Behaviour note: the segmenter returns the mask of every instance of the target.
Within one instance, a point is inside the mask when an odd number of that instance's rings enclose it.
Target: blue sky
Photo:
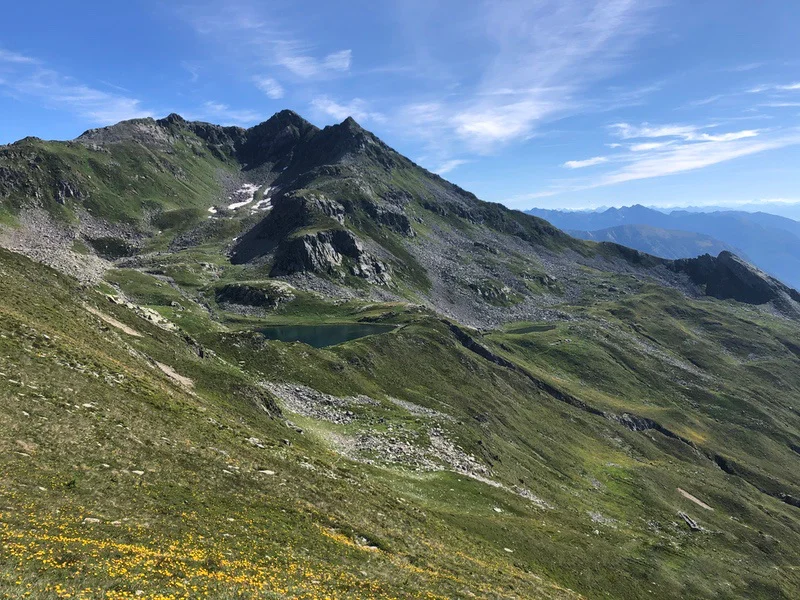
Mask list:
[[[800,202],[800,3],[787,0],[468,0],[230,1],[120,2],[31,0],[6,3],[0,23],[0,144],[29,135],[67,140],[90,128],[140,116],[161,117],[175,111],[188,118],[249,127],[288,107],[320,126],[337,122],[350,115],[407,156],[484,198],[518,208],[645,204],[664,206]]]

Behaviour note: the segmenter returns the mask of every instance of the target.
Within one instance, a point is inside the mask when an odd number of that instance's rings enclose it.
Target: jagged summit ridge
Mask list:
[[[347,288],[367,283],[397,294],[403,287],[425,295],[434,305],[460,311],[468,304],[473,324],[504,318],[511,308],[528,317],[557,302],[562,294],[584,293],[586,286],[580,265],[640,274],[676,286],[694,285],[710,296],[758,304],[776,302],[794,315],[799,295],[761,273],[749,272],[744,263],[726,255],[675,262],[642,254],[614,244],[592,244],[572,238],[543,219],[489,203],[413,163],[349,117],[337,124],[319,128],[291,110],[283,110],[249,129],[192,121],[173,113],[161,119],[135,119],[86,132],[71,142],[30,141],[0,149],[0,195],[14,211],[34,207],[74,214],[77,222],[88,222],[86,212],[106,223],[126,223],[136,234],[116,229],[113,236],[124,236],[123,252],[134,254],[153,236],[168,236],[170,248],[187,248],[215,237],[233,263],[264,269],[274,277],[314,276]],[[231,234],[219,238],[222,227],[230,227]],[[246,201],[232,199],[243,192]]]
[[[174,112],[162,119],[146,118],[127,120],[111,126],[87,130],[74,141],[85,144],[102,145],[131,141],[148,145],[164,146],[187,135],[193,135],[240,161],[247,168],[256,168],[268,163],[287,169],[293,162],[298,162],[296,171],[307,170],[326,164],[351,162],[354,155],[365,154],[378,163],[388,167],[402,161],[402,157],[357,123],[351,116],[339,123],[320,129],[293,111],[287,109],[276,113],[268,119],[249,128],[217,125],[201,121],[191,121]]]

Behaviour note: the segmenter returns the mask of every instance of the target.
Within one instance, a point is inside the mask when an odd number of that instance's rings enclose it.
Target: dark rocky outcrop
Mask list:
[[[0,147],[0,199],[9,198],[19,200],[29,206],[40,207],[54,202],[63,206],[70,199],[80,200],[88,196],[78,175],[62,157],[51,153],[41,153],[38,146],[43,143],[37,138],[26,138],[10,145]]]
[[[364,208],[368,215],[376,222],[390,229],[407,237],[412,237],[415,235],[409,217],[401,210],[391,205],[383,206],[376,203],[367,201],[363,203]]]
[[[246,135],[238,150],[238,158],[250,169],[270,163],[278,170],[285,169],[306,152],[300,150],[305,148],[309,139],[316,135],[319,129],[292,111],[284,110],[276,114],[268,120],[247,130]]]
[[[671,264],[674,270],[687,273],[694,283],[704,287],[706,295],[724,300],[731,299],[746,303],[759,305],[775,301],[784,305],[788,300],[800,303],[800,294],[774,278],[766,274],[728,251],[722,251],[717,258],[707,254],[694,259],[681,259]]]
[[[344,224],[345,211],[343,206],[320,193],[303,190],[279,195],[273,198],[273,210],[259,223],[238,240],[232,251],[231,259],[234,264],[250,262],[273,252],[296,232],[310,227],[331,229]]]
[[[356,257],[358,252],[354,239],[350,233],[343,230],[327,230],[301,235],[282,243],[278,250],[271,275],[285,275],[302,272],[334,273],[342,264],[344,256]]]
[[[298,236],[283,242],[278,248],[272,270],[271,275],[288,275],[301,272],[312,272],[320,274],[343,275],[346,268],[351,275],[363,278],[372,283],[383,284],[388,283],[391,279],[388,266],[365,252],[363,246],[350,231],[342,229],[334,229],[314,232]]]
[[[271,282],[265,282],[261,284],[233,283],[224,285],[216,291],[215,298],[218,303],[274,309],[283,303],[291,301],[295,297],[288,285]]]

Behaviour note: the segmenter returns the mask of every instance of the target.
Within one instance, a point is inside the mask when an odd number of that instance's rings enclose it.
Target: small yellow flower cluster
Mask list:
[[[45,597],[85,600],[170,600],[225,597],[248,598],[294,598],[308,600],[343,598],[369,598],[388,600],[395,598],[384,583],[357,576],[330,563],[320,563],[296,557],[289,548],[283,556],[237,556],[224,543],[189,534],[183,539],[150,544],[119,541],[143,533],[135,527],[106,526],[79,518],[37,518],[26,524],[6,522],[0,514],[0,588],[10,583],[23,592],[19,596],[37,597],[36,590]],[[360,551],[379,552],[358,545],[349,538],[331,529],[321,528],[324,538]],[[432,599],[437,597],[420,591],[417,597]]]

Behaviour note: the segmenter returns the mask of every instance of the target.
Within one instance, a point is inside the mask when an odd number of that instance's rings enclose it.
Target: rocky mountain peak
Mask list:
[[[187,121],[180,115],[176,113],[171,113],[166,117],[159,121],[167,124],[180,125],[186,125]]]
[[[339,124],[339,127],[355,132],[361,132],[365,131],[352,116],[348,116],[346,119]]]
[[[385,168],[390,168],[401,164],[405,166],[408,161],[373,134],[362,127],[352,117],[348,117],[339,124],[326,127],[315,137],[310,157],[317,165],[352,164],[367,161]]]
[[[384,144],[376,136],[361,126],[353,117],[349,116],[340,123],[327,128],[334,132],[336,136],[343,140],[348,140],[355,143],[359,143],[368,140],[372,143],[379,144]]]
[[[284,109],[276,113],[265,122],[282,123],[282,124],[293,125],[301,129],[311,128],[318,129],[296,112],[288,109]]]
[[[265,121],[248,129],[246,133],[250,139],[262,138],[277,135],[284,131],[291,131],[294,136],[300,137],[317,132],[319,129],[296,113],[290,110],[283,110],[275,114]]]
[[[294,158],[297,147],[315,135],[319,129],[291,110],[284,110],[275,114],[267,120],[247,130],[245,134],[245,139],[239,150],[240,159],[251,168],[267,163],[280,164],[285,168]]]
[[[169,141],[167,132],[160,126],[158,121],[150,117],[126,120],[110,126],[88,130],[76,138],[77,142],[97,144],[106,144],[127,141],[135,141],[147,144],[162,144]]]
[[[38,143],[42,141],[42,139],[34,136],[27,136],[10,144],[12,146],[21,146]]]

